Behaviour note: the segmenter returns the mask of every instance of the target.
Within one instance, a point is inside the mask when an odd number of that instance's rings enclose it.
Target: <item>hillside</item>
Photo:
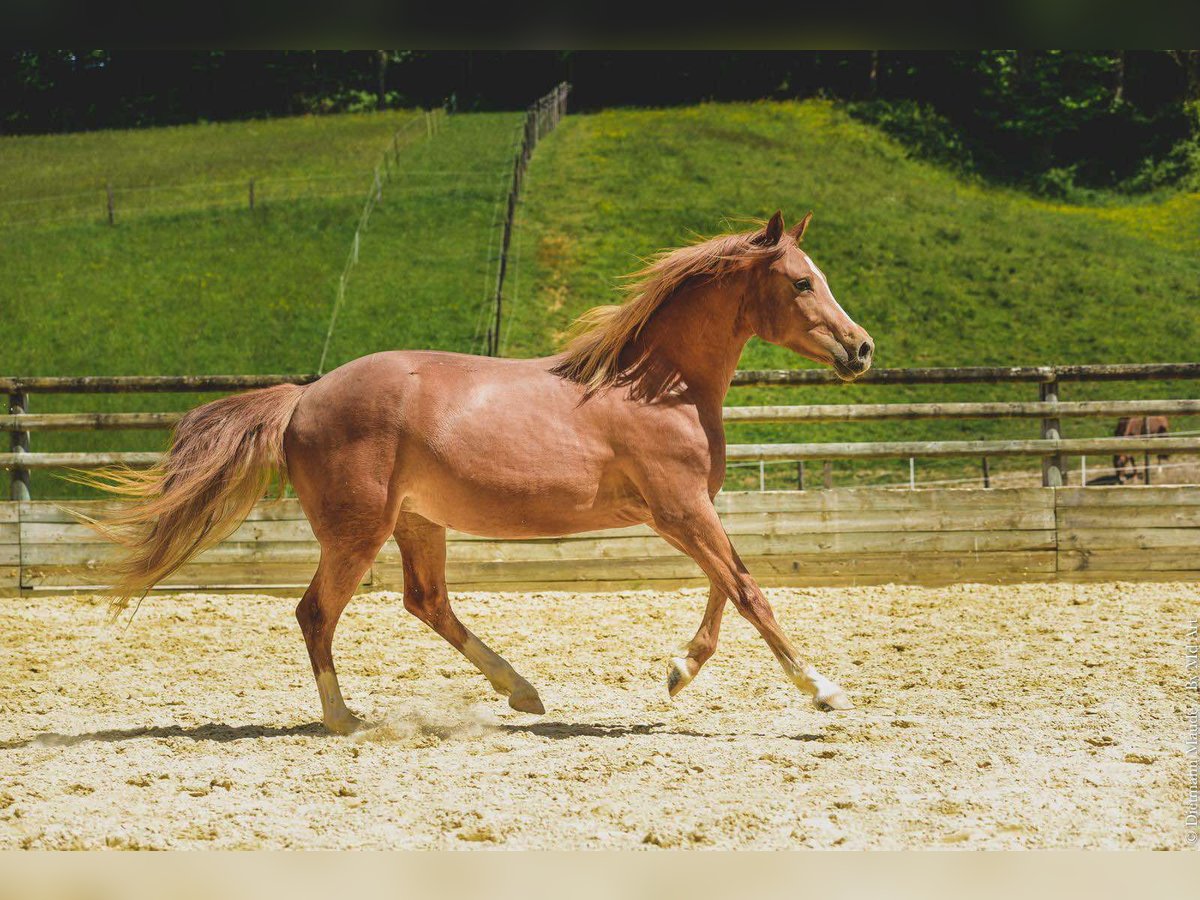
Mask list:
[[[519,114],[466,114],[447,117],[432,137],[414,111],[393,112],[0,140],[0,262],[9,335],[4,371],[39,375],[313,371],[320,356],[336,287],[374,167],[399,131],[399,158],[370,222],[332,340],[327,368],[380,348],[423,347],[476,351],[494,270],[495,212],[507,184]],[[730,104],[570,115],[537,149],[528,179],[511,260],[502,348],[507,356],[550,353],[571,319],[591,305],[613,301],[619,276],[639,266],[638,258],[782,209],[789,219],[816,210],[805,248],[820,262],[845,308],[877,338],[879,366],[1193,360],[1200,331],[1200,196],[1179,196],[1158,204],[1058,206],[961,178],[907,156],[901,146],[824,102]],[[1035,436],[1036,423],[964,421],[798,426],[747,425],[730,430],[734,441]],[[729,402],[806,402],[904,399],[1035,398],[1031,385],[1004,389],[868,387],[740,390]],[[153,449],[163,445],[161,433],[39,435],[33,449]],[[180,408],[204,398],[163,396],[110,398],[34,397],[34,410]],[[1194,384],[1069,386],[1062,398],[1194,395]],[[809,365],[785,351],[754,341],[742,360],[747,368]],[[874,481],[902,481],[908,468],[901,462],[873,467]],[[1108,433],[1111,421],[1069,422],[1071,435]],[[105,182],[113,184],[117,225],[105,224]],[[791,484],[793,466],[770,469],[768,483]],[[63,489],[41,473],[33,488],[40,497]],[[921,463],[924,472],[963,472],[965,464]],[[256,209],[248,210],[248,179],[256,182]],[[1200,428],[1200,421],[1177,420],[1174,430]]]
[[[570,117],[540,147],[531,169],[523,206],[505,349],[511,356],[549,352],[571,320],[588,306],[613,301],[619,276],[638,267],[640,257],[714,232],[747,228],[745,221],[782,208],[790,222],[809,209],[816,211],[804,247],[821,264],[842,304],[876,338],[879,367],[1195,360],[1200,328],[1200,195],[1180,196],[1157,205],[1058,206],[961,178],[912,158],[879,131],[854,121],[827,102],[713,104],[668,110],[619,110]],[[1036,435],[1036,422],[941,421],[807,426],[744,425],[729,432],[733,440],[917,439]],[[744,390],[733,392],[729,402],[848,402],[860,399],[1037,399],[1034,387],[844,387]],[[1194,385],[1114,385],[1065,387],[1063,399],[1194,395]],[[811,365],[784,350],[754,340],[742,358],[744,369]],[[1110,432],[1111,421],[1074,420],[1069,433],[1078,436]],[[897,462],[882,480],[907,478],[907,465]],[[1200,425],[1178,419],[1176,430]],[[961,463],[928,467],[952,470]]]
[[[428,135],[423,113],[397,112],[0,140],[0,275],[5,283],[6,372],[41,375],[315,371],[321,353],[337,285],[377,162],[394,146],[399,152],[364,237],[331,345],[327,368],[372,350],[405,345],[470,349],[477,315],[489,295],[487,251],[496,204],[508,175],[517,114],[490,114],[441,118],[436,135]],[[71,409],[173,409],[195,404],[201,397],[160,395],[107,398],[34,397],[32,409],[41,412]],[[37,435],[34,449],[152,449],[162,446],[162,433]],[[116,226],[105,223],[105,182],[113,185]],[[48,474],[34,474],[37,496],[60,490]],[[249,178],[255,178],[256,209],[248,210]]]

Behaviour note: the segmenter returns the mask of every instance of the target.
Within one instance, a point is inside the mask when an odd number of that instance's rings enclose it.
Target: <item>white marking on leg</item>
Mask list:
[[[540,714],[544,713],[544,707],[536,690],[521,676],[512,667],[508,662],[489,648],[468,631],[466,640],[461,651],[487,678],[496,692],[508,697],[510,707],[519,711]]]
[[[842,688],[822,675],[811,665],[797,665],[793,663],[785,663],[785,672],[792,682],[811,696],[813,704],[818,710],[823,711],[852,709],[853,705]]]
[[[507,696],[512,692],[517,674],[507,662],[468,631],[462,650],[463,655],[487,678],[497,692]]]
[[[672,698],[691,682],[698,673],[700,668],[699,661],[689,656],[672,658],[669,665],[667,685],[669,694]]]
[[[348,710],[343,699],[336,673],[332,671],[324,671],[317,676],[317,686],[322,706],[322,716],[324,724],[332,731],[339,734],[349,734],[363,722]]]

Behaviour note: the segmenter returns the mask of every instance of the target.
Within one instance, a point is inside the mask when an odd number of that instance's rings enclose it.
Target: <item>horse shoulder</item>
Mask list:
[[[719,415],[714,418],[689,402],[641,404],[628,409],[618,430],[620,442],[631,458],[639,463],[638,468],[659,471],[674,480],[690,477],[701,478],[707,483],[710,495],[719,490],[724,477],[725,457],[725,438]]]

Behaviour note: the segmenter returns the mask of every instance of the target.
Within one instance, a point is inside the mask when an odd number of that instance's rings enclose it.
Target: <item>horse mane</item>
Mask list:
[[[582,314],[571,326],[562,359],[551,370],[555,374],[583,385],[588,395],[616,384],[621,376],[620,356],[625,347],[639,334],[656,311],[684,286],[697,280],[714,281],[748,269],[760,261],[773,258],[779,253],[780,244],[759,244],[753,240],[761,231],[718,235],[680,248],[660,251],[641,269],[624,277],[630,281],[622,289],[626,297],[623,303],[593,307]]]

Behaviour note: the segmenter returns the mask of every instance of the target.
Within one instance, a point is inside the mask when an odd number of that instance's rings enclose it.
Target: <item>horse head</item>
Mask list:
[[[779,252],[773,256],[760,274],[757,289],[749,292],[747,313],[754,332],[764,340],[787,348],[814,361],[831,366],[842,380],[853,381],[869,369],[873,360],[874,343],[867,331],[854,322],[835,299],[826,276],[799,245],[812,217],[811,211],[791,230],[785,230],[782,214],[777,211],[763,229],[750,240],[760,247],[777,247]]]

